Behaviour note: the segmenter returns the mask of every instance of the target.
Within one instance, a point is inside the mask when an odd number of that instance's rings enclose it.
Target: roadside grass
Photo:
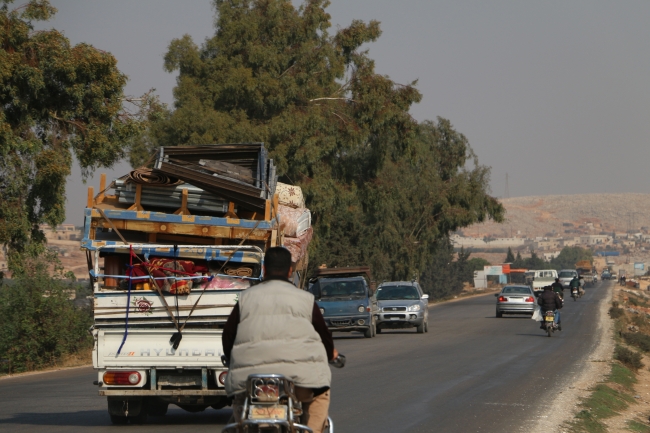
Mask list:
[[[627,424],[628,430],[635,432],[646,433],[650,433],[650,425],[641,422],[636,420],[630,420]]]
[[[591,394],[580,402],[581,410],[576,414],[574,419],[563,426],[568,431],[574,433],[582,432],[599,433],[608,431],[606,420],[619,415],[631,405],[636,404],[634,386],[637,382],[637,370],[644,366],[641,362],[642,354],[630,348],[635,347],[645,352],[650,348],[650,328],[645,314],[635,314],[615,300],[609,310],[609,314],[614,323],[616,348],[613,354],[613,361],[611,365],[611,372],[604,382],[597,385],[591,390]],[[626,421],[627,430],[635,432],[645,432],[650,433],[650,425],[638,419],[631,419]],[[646,303],[627,293],[620,298],[625,303],[635,306]],[[634,325],[639,329],[634,332],[628,332]]]
[[[634,373],[629,369],[619,364],[616,363],[612,364],[612,369],[611,373],[609,377],[609,381],[621,385],[626,391],[633,392],[634,390],[633,385],[638,382]]]
[[[611,372],[605,382],[597,385],[592,391],[591,395],[582,401],[580,405],[583,409],[577,413],[574,420],[567,425],[567,429],[571,432],[587,432],[591,433],[608,432],[606,425],[601,421],[619,415],[620,411],[627,409],[629,405],[635,403],[634,397],[630,394],[634,392],[633,386],[636,382],[635,373],[626,367],[617,363],[613,363]]]
[[[66,354],[54,362],[41,368],[37,368],[18,373],[16,374],[28,374],[39,371],[47,371],[77,367],[92,365],[92,348],[85,348],[73,354]],[[3,371],[4,372],[0,372],[0,378],[6,377],[10,377],[14,375],[10,375]]]

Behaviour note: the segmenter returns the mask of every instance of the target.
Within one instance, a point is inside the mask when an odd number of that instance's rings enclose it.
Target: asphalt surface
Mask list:
[[[387,331],[371,340],[354,333],[335,333],[335,343],[338,350],[346,355],[348,362],[344,369],[333,371],[333,382],[331,414],[337,433],[384,432],[505,432],[529,431],[539,418],[551,416],[543,403],[567,387],[597,342],[594,328],[599,301],[606,296],[613,283],[601,283],[576,302],[569,298],[562,312],[563,331],[548,337],[531,318],[513,317],[495,318],[495,300],[493,296],[476,297],[433,307],[430,311],[429,333],[416,335],[415,330]],[[118,430],[125,432],[216,432],[229,419],[229,409],[190,414],[172,405],[166,417],[150,417],[146,425],[112,426],[106,410],[106,403],[91,383],[97,377],[90,367],[23,376],[0,380],[0,432],[114,432]]]

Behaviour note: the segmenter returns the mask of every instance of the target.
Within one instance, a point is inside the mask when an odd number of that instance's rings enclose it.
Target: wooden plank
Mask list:
[[[266,241],[271,235],[272,230],[262,229],[256,229],[251,233],[251,229],[245,228],[203,225],[195,224],[183,224],[167,222],[163,223],[145,220],[144,221],[112,219],[111,220],[118,230],[130,230],[148,233],[195,236],[207,238],[217,238],[242,239],[248,235],[248,239]],[[110,224],[102,218],[93,219],[93,227],[111,228]]]
[[[88,189],[87,202],[87,206],[88,208],[92,208],[94,205],[94,188],[91,186],[89,186]]]
[[[174,212],[174,214],[179,215],[189,215],[190,213],[187,206],[188,198],[188,191],[187,187],[182,189],[181,202],[181,206],[178,210]]]
[[[104,201],[105,195],[104,193],[106,189],[106,173],[102,173],[100,177],[100,188],[99,186],[100,191],[98,195],[97,202],[97,203],[101,203]]]

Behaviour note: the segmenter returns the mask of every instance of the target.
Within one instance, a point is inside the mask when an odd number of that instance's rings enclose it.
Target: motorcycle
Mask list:
[[[572,289],[571,287],[571,296],[574,300],[575,302],[581,296],[580,293],[579,289],[577,287],[573,287]]]
[[[248,376],[246,395],[242,408],[242,418],[237,422],[229,424],[223,428],[222,433],[230,432],[235,433],[313,433],[312,429],[301,423],[302,405],[296,396],[294,382],[283,375],[273,374],[252,374]],[[328,363],[337,368],[342,368],[346,361],[344,355],[339,354],[338,358]],[[323,433],[334,433],[334,425],[330,417],[328,417]]]
[[[543,321],[544,329],[547,333],[549,338],[553,332],[559,327],[555,324],[555,312],[550,310],[545,312]]]

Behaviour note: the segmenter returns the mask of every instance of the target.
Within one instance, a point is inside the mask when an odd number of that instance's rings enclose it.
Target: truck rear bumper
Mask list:
[[[111,389],[109,390],[99,389],[99,396],[227,396],[225,389],[211,390],[153,390],[141,389],[137,390]]]

